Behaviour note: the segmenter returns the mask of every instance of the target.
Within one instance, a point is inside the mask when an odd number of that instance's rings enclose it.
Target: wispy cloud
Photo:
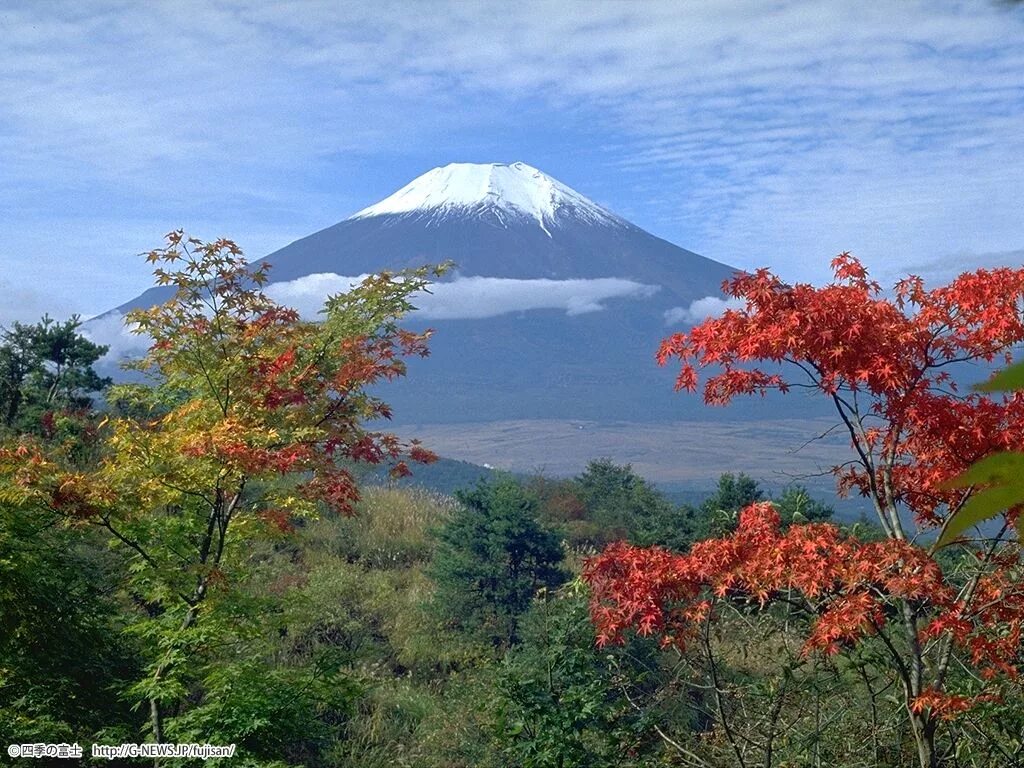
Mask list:
[[[56,319],[65,319],[72,314],[67,298],[18,282],[16,284],[0,278],[0,327],[7,327],[14,322],[33,323],[41,319],[45,313]]]
[[[1020,249],[1019,201],[1024,195],[1024,88],[1024,10],[994,3],[911,1],[852,4],[834,0],[596,3],[582,7],[553,0],[516,3],[497,16],[489,3],[435,2],[411,12],[408,4],[320,1],[186,3],[179,0],[138,4],[98,2],[13,3],[0,12],[0,166],[0,204],[8,230],[0,249],[0,277],[16,281],[25,270],[61,270],[81,277],[98,269],[97,255],[145,250],[162,230],[183,224],[238,237],[256,256],[342,217],[393,190],[380,188],[381,168],[399,185],[434,164],[463,159],[525,160],[562,178],[596,200],[686,247],[744,268],[770,264],[788,279],[825,280],[830,256],[851,249],[874,267],[923,263],[931,254],[990,253]],[[125,294],[134,275],[113,268],[108,281]],[[89,285],[88,305],[111,287]],[[123,235],[105,239],[120,223]]]
[[[965,251],[945,256],[929,258],[916,263],[905,265],[906,271],[913,274],[927,275],[931,284],[945,283],[966,271],[1003,266],[1024,267],[1024,248],[1019,250],[984,253]],[[893,276],[883,272],[883,277],[891,280]]]

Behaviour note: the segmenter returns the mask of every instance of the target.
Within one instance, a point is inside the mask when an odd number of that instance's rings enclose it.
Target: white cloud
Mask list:
[[[460,276],[451,281],[432,284],[429,292],[416,293],[412,299],[417,308],[417,317],[424,320],[480,319],[516,312],[544,309],[562,310],[571,316],[604,310],[606,301],[613,299],[644,299],[656,294],[660,287],[617,278],[553,280],[547,279],[519,279]],[[272,283],[265,288],[265,293],[280,304],[294,308],[306,319],[317,320],[328,296],[347,292],[362,282],[368,275],[344,276],[333,273],[316,273],[291,281]],[[148,336],[135,334],[125,325],[123,315],[113,312],[88,320],[81,329],[83,334],[95,343],[109,346],[109,351],[102,360],[111,365],[123,359],[143,356],[151,342]]]
[[[688,307],[674,307],[666,311],[664,315],[666,325],[677,325],[683,323],[690,325],[695,325],[706,319],[719,316],[729,309],[741,309],[745,307],[745,301],[735,298],[724,299],[716,296],[707,296],[691,302]]]
[[[483,318],[520,311],[543,309],[562,309],[570,316],[603,310],[605,300],[620,298],[638,299],[651,297],[660,287],[619,278],[577,279],[558,280],[544,279],[511,279],[473,276],[458,278],[451,282],[434,284],[431,289],[432,293],[416,297],[415,302],[426,319],[440,319]]]
[[[15,257],[50,274],[62,271],[95,295],[104,288],[83,281],[97,272],[96,251],[122,253],[104,234],[111,230],[158,233],[183,224],[202,223],[204,233],[235,235],[257,256],[365,206],[435,164],[465,159],[530,161],[639,224],[700,253],[747,269],[769,264],[786,279],[827,280],[829,258],[847,248],[872,265],[919,263],[930,254],[1020,249],[1019,202],[1024,195],[1024,139],[1020,74],[1024,69],[1024,13],[1006,3],[920,0],[867,4],[827,0],[589,3],[525,0],[494,14],[489,3],[435,2],[414,14],[406,4],[306,0],[126,3],[97,0],[88,4],[8,2],[0,19],[4,40],[0,55],[0,209],[8,210],[0,271]],[[154,244],[144,233],[123,250],[142,250]],[[124,279],[119,265],[107,267],[110,282]],[[36,232],[45,233],[46,247],[33,244]]]
[[[274,301],[297,310],[304,318],[315,319],[323,308],[325,299],[329,296],[347,292],[362,282],[368,275],[362,275],[354,277],[346,277],[333,273],[315,273],[290,281],[271,283],[264,288],[264,292]]]
[[[646,299],[658,291],[659,287],[619,278],[553,280],[549,279],[519,279],[470,276],[452,280],[433,284],[429,293],[418,293],[411,299],[418,309],[417,317],[423,319],[477,319],[530,310],[553,309],[565,311],[569,316],[604,310],[606,301],[613,299]],[[296,308],[304,317],[315,318],[328,295],[346,292],[367,276],[350,277],[329,273],[318,273],[286,282],[274,283],[266,287],[266,293],[277,302]]]
[[[106,363],[115,364],[121,360],[140,357],[146,352],[151,342],[149,335],[133,334],[125,324],[123,315],[112,312],[89,320],[81,327],[81,333],[93,343],[108,346],[109,350],[102,360]]]

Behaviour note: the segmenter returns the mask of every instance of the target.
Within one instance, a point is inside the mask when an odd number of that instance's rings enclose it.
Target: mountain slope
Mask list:
[[[334,225],[288,245],[261,260],[271,264],[269,294],[311,315],[327,293],[343,290],[359,275],[454,260],[457,268],[417,304],[422,308],[410,317],[412,327],[435,327],[431,359],[411,361],[409,379],[387,389],[401,421],[475,421],[502,418],[653,419],[682,416],[696,404],[672,395],[672,372],[656,369],[653,358],[659,339],[672,330],[665,317],[678,318],[698,299],[720,296],[720,286],[735,270],[653,236],[529,165],[517,164],[453,164],[427,172],[387,198]],[[117,308],[118,312],[160,301],[168,295],[164,289],[152,289]]]

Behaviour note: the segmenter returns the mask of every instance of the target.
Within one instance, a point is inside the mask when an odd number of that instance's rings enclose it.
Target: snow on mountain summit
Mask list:
[[[534,219],[547,232],[546,224],[555,224],[564,216],[617,226],[626,225],[623,220],[562,183],[526,163],[517,162],[510,164],[486,164],[454,163],[428,171],[385,199],[352,215],[352,219],[389,215],[418,215],[442,218],[452,214],[488,215],[505,225],[504,214]]]

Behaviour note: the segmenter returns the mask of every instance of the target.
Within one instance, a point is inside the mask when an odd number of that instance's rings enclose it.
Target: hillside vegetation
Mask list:
[[[766,271],[737,277],[729,290],[747,305],[664,341],[662,358],[680,361],[679,387],[695,390],[704,371],[708,403],[803,385],[831,401],[852,442],[851,461],[835,469],[841,489],[864,496],[877,513],[875,521],[840,526],[830,507],[795,485],[771,498],[745,474],[726,474],[698,504],[675,504],[629,467],[598,457],[574,478],[486,476],[448,492],[403,486],[399,481],[438,459],[424,447],[372,428],[391,411],[378,393],[405,371],[404,358],[426,353],[429,334],[408,332],[398,324],[429,271],[377,276],[327,303],[322,323],[306,322],[261,294],[266,268],[249,269],[231,241],[203,243],[173,232],[166,247],[152,252],[158,283],[174,287],[174,300],[129,316],[154,342],[137,367],[148,382],[112,385],[91,371],[104,350],[78,335],[76,320],[14,326],[0,341],[0,739],[10,745],[68,742],[89,745],[143,742],[236,745],[228,764],[266,768],[711,766],[996,767],[1024,765],[1024,690],[1021,686],[1024,585],[1019,546],[1024,400],[1017,368],[983,393],[959,393],[944,366],[966,359],[987,361],[1024,341],[1024,269],[972,274],[932,293],[910,278],[887,300],[853,258],[836,259],[836,282],[824,288],[784,285]],[[441,474],[447,484],[467,469],[455,464]],[[184,759],[159,758],[158,767],[191,764]],[[388,480],[361,470],[386,467]]]

